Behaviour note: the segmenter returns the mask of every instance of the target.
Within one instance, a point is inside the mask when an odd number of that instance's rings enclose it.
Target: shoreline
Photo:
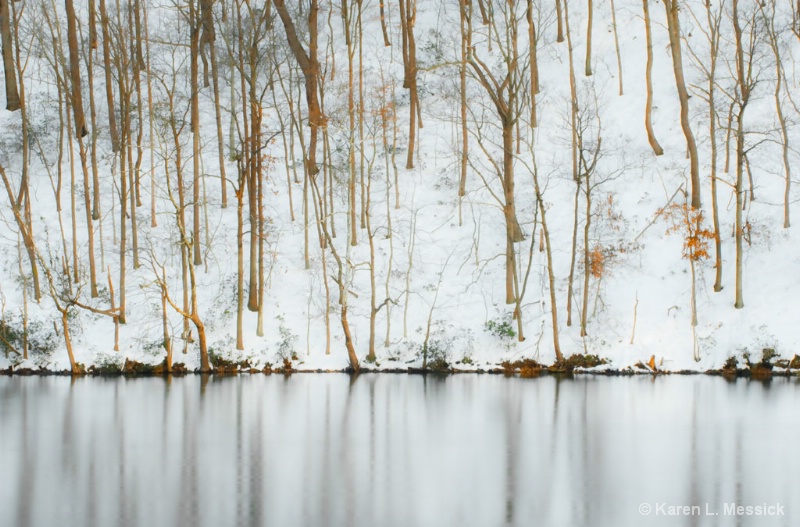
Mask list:
[[[219,367],[203,373],[200,369],[188,369],[181,363],[176,363],[173,367],[173,371],[166,371],[161,364],[147,365],[136,363],[138,367],[116,371],[103,371],[90,369],[82,372],[74,372],[68,369],[62,370],[19,368],[10,367],[0,370],[0,376],[9,377],[44,377],[57,376],[61,377],[128,378],[182,377],[191,375],[225,377],[243,375],[275,375],[290,376],[296,374],[339,374],[358,375],[365,374],[416,375],[442,377],[453,375],[501,375],[506,377],[535,378],[546,376],[560,377],[591,376],[614,377],[651,376],[701,376],[722,377],[728,380],[743,378],[762,381],[766,381],[774,377],[789,378],[796,377],[800,378],[800,369],[781,368],[769,369],[757,365],[753,368],[694,370],[653,370],[635,367],[598,369],[594,368],[581,368],[563,369],[554,365],[535,368],[511,369],[498,365],[494,367],[471,369],[456,368],[440,369],[423,369],[418,367],[398,368],[374,368],[362,367],[357,374],[351,368],[335,369],[325,369],[243,368]]]

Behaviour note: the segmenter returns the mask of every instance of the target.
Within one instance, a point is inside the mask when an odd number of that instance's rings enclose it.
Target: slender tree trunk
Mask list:
[[[119,269],[120,277],[119,281],[120,295],[120,302],[119,321],[122,325],[126,323],[126,281],[127,259],[126,251],[127,247],[127,212],[128,184],[126,172],[126,160],[127,148],[123,146],[119,151],[120,161],[120,227],[119,250]],[[127,131],[128,129],[125,105],[121,105],[122,125],[123,132],[121,138],[123,144],[127,143]]]
[[[360,171],[360,187],[361,197],[360,220],[360,228],[365,229],[366,201],[365,195],[366,191],[365,180],[365,152],[366,150],[364,136],[364,93],[363,42],[362,11],[362,0],[356,0],[357,10],[356,24],[358,37],[358,43],[359,65],[358,71],[359,75],[359,99],[358,112],[359,134],[359,145],[360,159],[359,163]],[[422,126],[420,118],[420,127]]]
[[[356,117],[354,71],[354,62],[355,46],[352,35],[353,31],[352,13],[346,0],[342,0],[342,14],[344,21],[345,42],[347,47],[348,65],[348,116],[349,120],[348,141],[348,207],[350,238],[350,244],[357,245],[356,200],[356,147],[355,143],[356,125]]]
[[[589,291],[589,283],[591,271],[590,258],[590,247],[589,240],[591,221],[591,190],[589,169],[584,176],[584,189],[586,200],[586,207],[585,214],[586,218],[584,226],[584,245],[583,249],[584,255],[584,279],[582,295],[581,326],[581,337],[587,336],[588,303]]]
[[[537,127],[537,119],[536,96],[539,92],[539,80],[537,54],[537,38],[533,12],[534,8],[533,0],[528,0],[526,14],[528,25],[529,47],[529,66],[531,78],[530,85],[530,125],[533,129]]]
[[[116,305],[115,294],[111,274],[111,270],[110,265],[107,269],[107,279],[109,288],[109,292],[110,304],[112,312],[116,309]],[[113,349],[115,352],[119,352],[119,319],[118,315],[113,317],[114,325],[114,345]],[[166,331],[166,319],[164,322],[165,327],[164,331]]]
[[[209,51],[211,67],[211,73],[214,95],[214,102],[215,118],[217,129],[217,136],[221,191],[221,208],[227,208],[227,184],[225,164],[226,157],[224,151],[224,145],[220,104],[219,71],[218,67],[216,49],[216,33],[213,18],[213,0],[202,0],[201,6],[203,25],[203,41],[207,46]]]
[[[557,311],[555,277],[553,267],[551,242],[546,217],[546,212],[536,170],[534,166],[534,183],[537,202],[541,215],[541,219],[542,231],[545,242],[549,289],[550,293],[552,332],[553,330],[553,345],[557,363],[562,363],[564,359],[560,347]]]
[[[319,171],[316,161],[318,134],[319,130],[325,126],[325,119],[320,109],[318,93],[319,65],[317,57],[318,39],[318,33],[317,24],[319,7],[318,0],[311,0],[308,12],[308,32],[309,50],[307,54],[298,38],[294,24],[283,0],[272,0],[284,26],[292,53],[300,66],[305,78],[305,89],[310,130],[306,159],[309,175],[314,178]]]
[[[555,0],[555,7],[557,18],[557,35],[556,42],[559,43],[563,42],[564,40],[563,21],[561,0]]]
[[[41,297],[41,294],[39,286],[38,269],[36,265],[35,254],[35,247],[33,235],[30,228],[30,223],[25,217],[25,211],[21,209],[17,199],[14,196],[11,184],[6,175],[4,168],[0,164],[0,174],[7,192],[10,206],[29,258],[31,265],[34,289],[35,299],[38,303]],[[22,107],[24,112],[24,104]]]
[[[591,76],[592,74],[591,58],[592,42],[593,10],[593,0],[587,0],[588,21],[587,26],[586,56],[585,61],[585,76]]]
[[[506,267],[506,303],[510,304],[515,302],[514,285],[514,244],[524,240],[524,236],[517,220],[515,203],[514,186],[514,169],[513,122],[506,120],[503,127],[504,169],[504,196],[505,200],[504,211],[507,233]]]
[[[713,18],[711,12],[711,5],[709,1],[706,5],[706,11],[709,28],[709,35],[711,47],[708,84],[709,126],[711,157],[711,170],[712,218],[714,233],[715,257],[715,273],[714,292],[722,291],[722,258],[718,200],[717,195],[717,165],[718,149],[716,133],[717,120],[716,101],[715,95],[716,91],[716,64],[720,42],[719,31],[719,21]]]
[[[144,4],[144,20],[145,50],[145,69],[147,77],[147,95],[150,153],[151,194],[151,208],[150,212],[151,220],[151,228],[156,228],[158,224],[157,221],[155,159],[155,140],[153,98],[152,79],[150,54],[149,21],[147,6],[147,1]]]
[[[244,174],[245,169],[240,160],[239,165],[239,182],[236,190],[237,206],[237,303],[236,340],[236,350],[244,350],[243,333],[244,292],[244,255],[243,240],[244,236],[243,229],[243,208],[244,186],[246,178]]]
[[[376,323],[376,319],[379,309],[377,306],[377,294],[375,276],[376,278],[375,265],[375,253],[374,234],[372,230],[371,219],[371,177],[367,183],[366,196],[365,195],[366,206],[365,217],[367,234],[369,243],[370,287],[370,303],[369,340],[367,362],[374,362],[376,359],[375,349]]]
[[[74,375],[82,373],[82,372],[79,366],[76,362],[74,355],[69,327],[68,316],[69,309],[58,306],[61,316],[62,327],[64,335],[64,339],[69,359],[72,374]]]
[[[5,174],[0,166],[0,173],[3,177],[8,193],[11,206],[31,265],[31,275],[34,292],[34,298],[37,303],[42,299],[39,272],[36,259],[29,185],[30,134],[26,102],[24,75],[25,67],[21,59],[19,26],[14,25],[13,33],[16,71],[17,76],[21,116],[21,179],[16,199],[9,181],[5,179]],[[10,16],[12,20],[16,18],[16,11],[13,1]]]
[[[617,30],[616,13],[614,0],[610,0],[610,4],[612,19],[612,26],[614,37],[615,47],[615,51],[617,59],[619,88],[619,95],[623,96],[624,92],[623,87],[623,76],[621,54],[619,43]]]
[[[698,152],[694,136],[691,129],[689,114],[689,97],[685,83],[682,62],[681,41],[678,5],[678,0],[664,0],[667,15],[668,29],[674,74],[681,107],[680,114],[681,125],[686,141],[690,159],[691,193],[691,208],[701,208]]]
[[[118,152],[120,148],[119,134],[117,128],[112,78],[111,47],[111,40],[109,28],[109,19],[107,13],[105,0],[99,0],[103,46],[103,68],[105,76],[106,96],[108,109],[109,129],[109,133],[111,137],[113,152]]]
[[[472,5],[470,0],[459,0],[461,40],[460,47],[461,54],[460,77],[460,113],[461,137],[460,176],[458,192],[459,202],[459,226],[462,225],[462,218],[461,209],[463,198],[466,194],[466,183],[468,164],[468,145],[467,98],[467,94],[466,90],[467,86],[467,59],[470,48],[471,34],[471,25]]]
[[[577,255],[577,237],[579,216],[578,211],[581,180],[578,163],[578,144],[577,121],[578,101],[575,75],[568,5],[565,1],[564,12],[568,57],[570,92],[571,96],[570,105],[571,148],[572,160],[572,173],[573,181],[576,185],[574,202],[573,229],[570,270],[568,279],[567,302],[567,327],[571,326],[572,322],[571,313],[572,307],[574,271]]]
[[[414,161],[418,108],[417,72],[416,53],[416,46],[414,32],[416,17],[416,0],[398,0],[400,13],[404,71],[404,82],[403,87],[409,90],[410,101],[409,116],[409,136],[406,169],[414,169]]]
[[[78,137],[84,137],[89,134],[86,126],[81,93],[81,83],[79,55],[77,36],[77,23],[73,4],[73,0],[65,0],[65,4],[67,16],[67,38],[68,42],[71,86],[71,103],[74,114],[75,129]]]
[[[776,80],[774,95],[776,114],[780,127],[782,139],[781,145],[785,179],[784,194],[784,215],[783,228],[789,228],[791,224],[790,217],[791,166],[789,160],[790,141],[788,127],[783,110],[782,97],[784,74],[784,70],[780,52],[780,46],[775,25],[776,0],[770,0],[771,13],[767,13],[763,3],[761,8],[765,18],[766,31],[769,43],[775,60]]]
[[[162,327],[163,343],[166,353],[165,364],[167,373],[171,373],[173,360],[171,337],[170,338],[167,311],[167,304],[166,295],[163,288],[161,292],[162,316]],[[166,277],[165,270],[162,269],[162,279],[166,284]]]
[[[579,216],[580,179],[576,180],[573,210],[573,226],[571,250],[570,270],[568,278],[567,304],[566,308],[567,312],[567,318],[566,325],[571,328],[572,322],[572,304],[573,294],[574,274],[577,256],[577,240]]]
[[[652,70],[653,62],[652,41],[649,8],[649,0],[643,0],[643,6],[647,55],[645,79],[646,83],[646,97],[645,124],[649,143],[654,152],[658,156],[663,155],[663,149],[658,142],[655,136],[652,126],[653,89],[652,84]]]
[[[391,44],[388,33],[386,20],[385,9],[385,5],[384,0],[379,0],[379,5],[381,26],[384,44],[385,48],[391,46]]]
[[[744,52],[742,42],[742,31],[739,23],[738,0],[733,0],[733,10],[732,14],[736,46],[736,62],[737,82],[739,90],[739,94],[736,135],[736,177],[735,246],[736,250],[735,261],[735,308],[740,309],[744,307],[743,296],[743,239],[744,227],[742,215],[743,205],[743,177],[745,156],[744,145],[744,112],[749,99],[750,87],[744,65]]]
[[[81,166],[83,174],[83,184],[84,204],[87,227],[89,268],[90,272],[90,293],[92,298],[98,297],[94,241],[94,234],[89,180],[90,178],[87,163],[87,152],[82,139],[78,138]]]
[[[201,216],[200,205],[200,158],[201,154],[200,145],[199,98],[198,64],[200,25],[197,7],[195,3],[198,0],[189,0],[190,56],[191,98],[191,115],[193,167],[193,177],[192,181],[193,195],[193,226],[192,233],[193,263],[196,267],[203,264],[202,258],[200,231]]]
[[[89,93],[90,111],[90,118],[92,131],[90,141],[88,146],[90,158],[88,162],[91,167],[92,175],[92,193],[91,197],[92,205],[90,218],[94,221],[100,220],[101,205],[100,204],[100,187],[99,172],[97,156],[97,142],[98,138],[97,127],[97,114],[94,89],[94,54],[92,50],[97,48],[97,41],[96,37],[94,0],[90,0],[90,50],[86,53],[87,59],[87,73]],[[91,223],[87,221],[87,226],[93,233],[93,227]],[[90,257],[93,258],[93,252],[90,251]],[[85,158],[81,162],[86,163]]]
[[[9,2],[14,0],[0,0],[0,35],[2,42],[6,97],[7,104],[6,109],[9,111],[17,111],[20,107],[20,98],[17,86],[16,73],[14,62],[14,54],[11,28]]]

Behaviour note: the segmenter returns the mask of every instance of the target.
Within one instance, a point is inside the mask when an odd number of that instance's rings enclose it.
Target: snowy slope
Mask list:
[[[364,3],[365,156],[371,164],[371,219],[375,245],[375,278],[379,305],[387,295],[393,300],[377,314],[376,349],[380,369],[422,365],[420,353],[430,316],[429,347],[443,352],[450,363],[465,369],[493,367],[503,361],[530,357],[547,364],[554,361],[546,255],[539,250],[540,229],[531,171],[533,150],[544,197],[552,243],[562,353],[589,353],[608,358],[616,369],[655,357],[667,371],[719,369],[727,358],[749,352],[758,360],[764,347],[790,359],[800,346],[795,314],[800,303],[800,281],[795,279],[800,251],[795,227],[783,229],[784,176],[774,99],[775,67],[767,41],[757,40],[759,81],[744,120],[756,200],[744,211],[751,233],[744,250],[744,309],[734,309],[734,165],[723,173],[727,100],[719,91],[719,196],[724,290],[714,293],[713,257],[697,263],[697,337],[690,326],[691,278],[680,235],[666,233],[672,224],[658,214],[679,188],[689,189],[689,169],[662,3],[652,2],[654,110],[652,123],[665,155],[655,157],[645,135],[645,40],[641,1],[615,1],[625,94],[620,97],[610,2],[594,2],[592,77],[585,77],[587,3],[568,2],[579,104],[599,117],[602,153],[597,165],[589,243],[607,255],[602,279],[590,279],[588,337],[579,335],[583,269],[580,251],[575,273],[572,327],[566,325],[567,278],[570,270],[575,185],[572,180],[569,119],[569,67],[567,42],[556,43],[554,6],[540,6],[538,128],[521,127],[522,146],[515,162],[517,214],[527,239],[517,245],[519,276],[528,278],[522,306],[525,340],[495,335],[485,325],[509,321],[513,307],[505,304],[505,230],[503,214],[491,193],[503,193],[476,136],[480,130],[495,161],[502,157],[496,111],[475,78],[469,78],[471,163],[459,226],[459,22],[455,1],[419,1],[416,27],[422,119],[417,167],[405,170],[409,96],[402,86],[403,71],[397,5],[388,6],[392,47],[383,47],[377,3]],[[209,210],[203,226],[205,265],[197,267],[201,315],[214,353],[264,366],[295,354],[294,366],[301,369],[344,369],[348,364],[338,313],[336,286],[331,279],[331,351],[325,355],[325,292],[320,249],[311,211],[311,270],[304,267],[303,190],[300,144],[294,145],[301,183],[292,181],[280,136],[267,148],[272,160],[266,182],[267,271],[264,337],[256,336],[256,313],[245,311],[245,351],[234,350],[236,303],[236,206],[230,186],[228,208],[221,209],[212,90],[204,87],[201,96],[204,190]],[[369,248],[365,229],[358,229],[358,246],[347,249],[347,57],[338,10],[320,28],[323,42],[332,32],[333,48],[319,50],[326,63],[325,102],[337,188],[335,208],[336,246],[351,262],[349,317],[357,352],[362,361],[368,352],[370,297]],[[49,176],[57,172],[57,91],[45,55],[33,54],[25,78],[31,124],[40,141],[31,158],[34,228],[40,250],[58,261],[62,256],[59,217]],[[151,168],[149,149],[144,152],[144,206],[137,209],[140,244],[166,265],[172,295],[180,297],[180,267],[174,211],[167,198],[163,164],[173,148],[148,137],[145,121],[145,143],[155,150]],[[685,74],[692,93],[690,117],[699,150],[703,206],[708,223],[711,217],[709,109],[698,89],[708,85],[688,45],[705,67],[709,47],[704,35],[705,10],[701,2],[688,1],[681,5]],[[120,356],[144,362],[162,361],[161,299],[148,257],[140,269],[128,269],[128,319],[120,334]],[[109,267],[118,288],[118,203],[112,201],[113,174],[101,69],[95,77],[103,206],[104,269]],[[0,232],[3,318],[18,325],[23,308],[16,226],[3,194]],[[78,310],[71,324],[78,363],[90,364],[115,360],[112,319]],[[68,369],[66,349],[53,327],[59,316],[48,296],[28,306],[33,327],[53,342],[51,353],[32,356],[27,366]],[[387,176],[378,111],[393,84],[396,103],[400,208],[394,209],[393,169]],[[21,168],[19,112],[0,111],[0,161],[16,182]],[[153,43],[153,70],[169,82],[176,78],[181,108],[187,108],[187,73],[172,77],[169,47]],[[731,21],[723,16],[723,42],[718,70],[720,88],[732,93],[733,35]],[[150,34],[177,39],[178,13],[150,1]],[[181,340],[181,316],[170,310],[171,333],[177,361],[195,368],[199,363],[197,344]],[[790,96],[799,95],[792,58],[800,49],[800,41],[786,28],[779,33]],[[288,112],[282,92],[265,96],[263,130],[270,136]],[[76,165],[77,232],[83,272],[87,253],[80,167]],[[63,157],[62,220],[70,246],[69,158]],[[474,44],[484,61],[499,61],[498,48],[488,51],[476,12]],[[231,116],[229,78],[220,78],[226,145]],[[783,103],[795,149],[798,113],[784,92]],[[159,227],[150,228],[150,174],[154,174]],[[191,135],[187,124],[182,136],[187,179],[191,176]],[[30,9],[21,27],[34,37],[36,9]],[[585,203],[581,196],[578,246],[582,247]],[[779,6],[780,25],[792,21],[787,6]],[[522,17],[520,45],[525,47],[527,27]],[[288,196],[291,184],[295,220],[291,221]],[[237,168],[229,155],[226,170],[231,178]],[[289,64],[295,66],[283,44],[276,45]],[[320,21],[327,20],[330,4],[324,1]],[[17,359],[0,355],[0,369]],[[87,17],[85,2],[78,2],[79,17]],[[326,251],[329,276],[336,263]],[[285,38],[277,21],[273,38]],[[156,85],[155,99],[164,101],[164,92]],[[791,165],[797,166],[798,152],[791,150]],[[701,360],[693,360],[695,337]],[[221,55],[226,52],[221,37],[217,43]],[[105,310],[108,300],[91,303]]]

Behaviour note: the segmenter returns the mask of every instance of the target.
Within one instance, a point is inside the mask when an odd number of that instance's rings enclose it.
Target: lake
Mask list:
[[[296,374],[289,377],[256,375],[235,377],[131,378],[0,377],[0,527],[189,526],[553,526],[788,526],[800,523],[800,381],[778,377],[767,383],[702,376],[637,377],[511,378],[495,375],[435,376],[366,374],[353,379],[344,374]]]

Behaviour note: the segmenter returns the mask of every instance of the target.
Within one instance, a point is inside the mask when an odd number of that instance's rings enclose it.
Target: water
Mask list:
[[[767,384],[707,377],[511,379],[495,376],[462,375],[440,378],[399,375],[364,375],[352,381],[346,374],[298,375],[287,378],[261,375],[219,378],[134,379],[0,378],[0,526],[28,527],[75,526],[313,526],[640,526],[717,525],[766,526],[797,525],[800,520],[800,382],[778,378]],[[727,516],[731,505],[775,507],[776,516]],[[665,516],[671,512],[697,513],[689,516]],[[697,507],[679,512],[674,506]]]

